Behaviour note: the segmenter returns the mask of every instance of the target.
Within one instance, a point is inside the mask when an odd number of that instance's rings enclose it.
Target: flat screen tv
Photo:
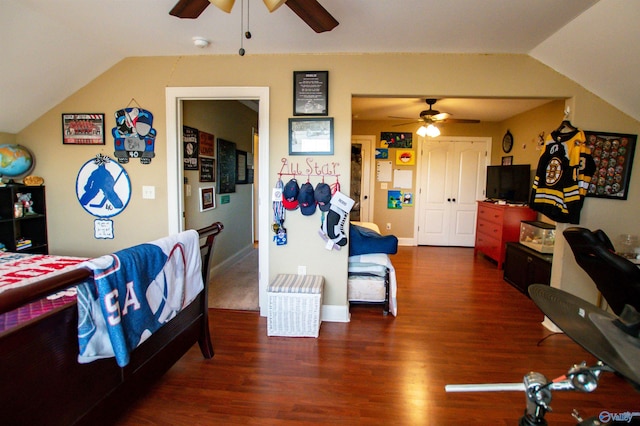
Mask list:
[[[487,166],[486,195],[487,199],[502,200],[514,203],[528,203],[531,186],[531,170],[530,165],[512,165],[508,166]]]

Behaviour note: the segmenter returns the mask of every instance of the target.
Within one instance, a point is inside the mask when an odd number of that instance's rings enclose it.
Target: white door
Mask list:
[[[421,174],[419,181],[418,245],[458,246],[473,246],[475,242],[476,201],[484,198],[484,187],[486,178],[487,146],[486,141],[437,139],[423,142],[421,153]]]
[[[374,157],[374,150],[376,137],[372,135],[353,135],[351,141],[352,147],[357,147],[360,153],[360,164],[356,166],[352,161],[352,173],[351,196],[359,205],[359,221],[366,222],[373,222],[373,217],[372,207],[373,205],[373,191],[371,187],[372,177],[371,179],[372,168],[372,164]],[[355,177],[359,177],[359,182],[353,182]],[[359,192],[354,191],[357,184]],[[360,167],[356,172],[353,167]]]

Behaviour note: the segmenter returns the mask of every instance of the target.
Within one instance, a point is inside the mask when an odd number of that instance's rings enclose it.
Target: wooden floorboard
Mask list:
[[[478,383],[520,383],[527,372],[537,371],[552,379],[565,373],[574,364],[584,361],[592,365],[597,360],[564,335],[551,336],[538,345],[539,341],[551,333],[541,325],[543,316],[532,301],[505,282],[495,264],[468,248],[400,247],[397,255],[392,256],[398,279],[398,317],[383,316],[380,307],[352,306],[350,323],[322,323],[319,338],[266,337],[266,319],[255,312],[211,310],[210,321],[216,355],[212,360],[203,360],[196,345],[120,418],[120,425],[203,425],[214,424],[285,425],[314,424],[351,425],[516,425],[525,408],[525,392],[445,393],[445,384]],[[623,379],[613,373],[603,373],[597,390],[591,393],[554,391],[552,405],[554,411],[545,416],[550,425],[576,425],[571,413],[575,407],[584,417],[595,416],[604,411],[614,413],[640,411],[640,394]]]

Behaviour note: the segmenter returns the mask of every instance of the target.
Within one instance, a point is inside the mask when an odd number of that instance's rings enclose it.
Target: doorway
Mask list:
[[[353,135],[351,138],[351,173],[350,196],[355,202],[354,207],[350,213],[350,221],[373,222],[373,208],[374,202],[373,198],[374,190],[371,186],[373,179],[371,174],[374,154],[375,141],[376,137],[372,135]]]
[[[182,215],[184,210],[183,177],[182,165],[183,160],[181,147],[179,143],[182,126],[182,102],[186,100],[257,100],[259,104],[258,121],[261,134],[258,154],[259,164],[255,180],[265,183],[269,182],[269,87],[170,87],[165,90],[166,95],[167,139],[167,190],[169,195],[167,199],[168,205],[168,233],[172,234],[184,230],[184,221]],[[269,277],[269,224],[259,218],[270,218],[267,200],[269,200],[269,184],[261,184],[258,190],[258,225],[259,255],[258,264],[260,312],[262,316],[267,316],[266,293]]]

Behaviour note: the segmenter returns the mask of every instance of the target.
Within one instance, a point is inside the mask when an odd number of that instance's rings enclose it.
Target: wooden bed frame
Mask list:
[[[201,241],[202,270],[204,289],[192,303],[132,352],[129,364],[121,369],[113,358],[98,360],[88,364],[78,364],[77,307],[75,302],[53,310],[39,317],[0,334],[0,418],[3,425],[32,424],[63,425],[82,424],[93,425],[113,423],[135,397],[146,389],[163,374],[197,342],[205,358],[210,359],[214,354],[209,331],[207,290],[215,237],[223,230],[223,225],[218,222],[198,231]],[[0,313],[7,312],[48,295],[73,286],[91,276],[91,271],[81,268],[42,281],[36,293],[30,285],[28,291],[19,288],[5,291],[0,297]]]

